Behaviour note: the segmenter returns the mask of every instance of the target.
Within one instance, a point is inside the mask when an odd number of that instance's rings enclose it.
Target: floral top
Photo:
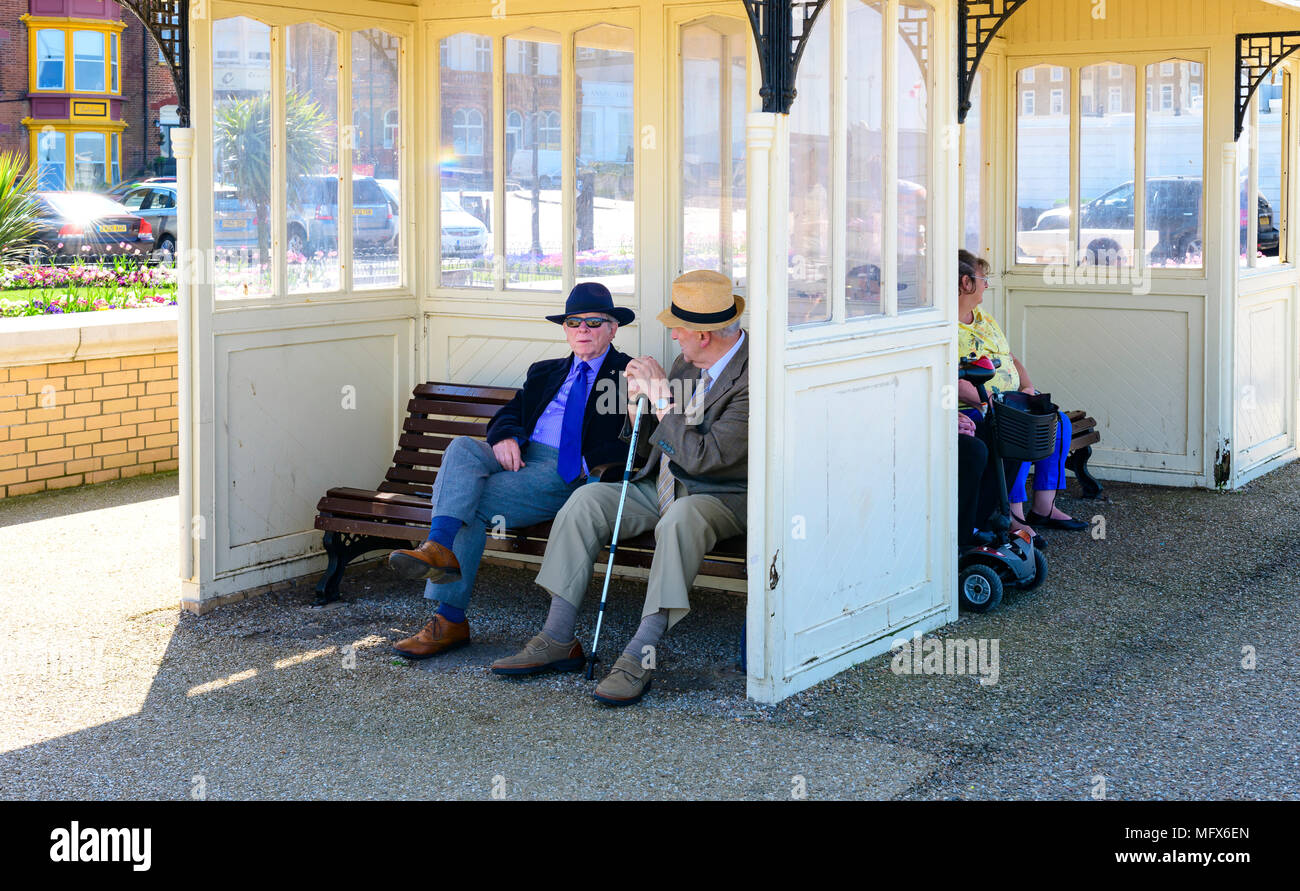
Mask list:
[[[958,323],[958,357],[964,357],[974,353],[978,356],[985,356],[1001,361],[996,373],[987,386],[991,393],[1016,391],[1020,389],[1019,373],[1014,363],[1007,338],[994,318],[984,313],[978,306],[973,309],[973,317],[970,324]]]

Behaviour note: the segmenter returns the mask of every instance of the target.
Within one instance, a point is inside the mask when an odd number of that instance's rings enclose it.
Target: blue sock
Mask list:
[[[453,546],[454,539],[463,524],[458,518],[446,516],[434,516],[431,522],[431,529],[427,539],[433,541],[449,549]]]
[[[441,603],[436,611],[436,615],[441,615],[449,621],[453,623],[459,623],[465,621],[465,609],[457,607],[445,603]]]

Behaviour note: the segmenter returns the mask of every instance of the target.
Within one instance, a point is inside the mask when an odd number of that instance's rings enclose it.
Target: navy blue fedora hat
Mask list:
[[[575,285],[567,297],[565,313],[545,316],[549,320],[556,323],[562,323],[566,317],[576,314],[595,312],[605,313],[615,318],[619,325],[629,325],[635,318],[635,313],[631,309],[614,306],[611,294],[607,287],[597,282],[583,282]]]

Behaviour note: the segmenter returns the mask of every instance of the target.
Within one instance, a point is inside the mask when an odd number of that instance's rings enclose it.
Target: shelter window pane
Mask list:
[[[528,123],[523,141],[507,160],[507,178],[513,185],[505,196],[506,287],[559,292],[563,283],[563,222],[560,190],[562,181],[559,136],[561,89],[559,70],[560,35],[549,36],[533,30],[529,39],[507,38],[505,52],[511,63],[505,79],[506,107],[520,110]]]
[[[928,246],[929,214],[928,194],[932,183],[930,146],[932,129],[930,95],[933,12],[927,3],[905,0],[900,6],[896,48],[897,70],[896,75],[898,146],[898,212],[897,233],[898,307],[900,311],[931,307],[933,300],[930,291],[930,252]]]
[[[963,179],[964,193],[964,230],[963,245],[978,256],[983,256],[982,231],[982,183],[983,179],[982,124],[982,74],[977,72],[971,84],[970,98],[971,104],[964,127]]]
[[[494,46],[490,38],[469,34],[457,34],[441,39],[440,97],[441,101],[441,202],[439,212],[441,248],[441,284],[445,287],[494,287],[493,261],[494,253],[490,210],[493,191],[493,142],[492,138]],[[478,124],[471,139],[471,124]],[[507,158],[513,148],[507,141]]]
[[[808,38],[796,78],[797,101],[793,103],[789,117],[790,147],[789,190],[790,226],[789,231],[788,324],[792,326],[828,320],[831,314],[829,285],[831,261],[831,110],[830,33],[829,16],[819,16]],[[795,13],[802,16],[801,7],[795,7]]]
[[[1146,220],[1148,259],[1152,266],[1198,268],[1202,266],[1203,208],[1203,162],[1204,120],[1202,107],[1194,107],[1190,86],[1195,83],[1203,88],[1202,75],[1193,71],[1194,62],[1175,60],[1147,65],[1146,72],[1147,81],[1160,86],[1159,108],[1148,105],[1146,112]]]
[[[286,142],[287,198],[286,231],[287,292],[300,293],[338,290],[341,285],[341,266],[338,251],[338,201],[339,189],[338,74],[337,33],[317,25],[304,23],[288,26],[285,52],[287,137]]]
[[[1071,110],[1067,107],[1062,114],[1051,114],[1034,101],[1035,91],[1025,86],[1036,82],[1035,67],[1028,67],[1018,71],[1019,91],[1023,99],[1017,121],[1017,182],[1016,255],[1018,263],[1027,264],[1063,263],[1069,251],[1071,135]],[[1069,77],[1067,73],[1065,90],[1069,90]],[[1041,65],[1036,68],[1045,71],[1049,66]]]
[[[847,55],[846,88],[847,117],[846,238],[846,314],[849,318],[883,314],[881,294],[884,221],[884,136],[883,113],[885,79],[882,57],[884,3],[854,0],[849,4],[846,20],[848,45],[860,49]],[[903,185],[899,182],[901,206]]]
[[[65,56],[65,35],[63,31],[52,29],[42,29],[37,32],[37,73],[37,89],[63,90],[64,86]]]
[[[1083,67],[1080,72],[1081,101],[1079,194],[1080,198],[1079,229],[1079,262],[1107,266],[1130,265],[1135,261],[1135,210],[1134,193],[1136,131],[1134,115],[1122,113],[1122,108],[1134,108],[1136,99],[1136,66],[1105,63]],[[1101,101],[1103,80],[1119,80],[1122,84],[1105,86],[1106,102]],[[1114,69],[1120,69],[1120,78],[1113,78]]]
[[[214,280],[216,300],[270,296],[271,290],[269,259],[271,220],[271,113],[270,26],[245,16],[214,20],[212,28],[213,54],[213,134]],[[249,61],[240,62],[244,49],[265,53],[265,58],[249,56]]]
[[[400,193],[400,140],[385,146],[385,127],[394,123],[385,114],[401,107],[400,80],[401,39],[387,32],[373,28],[351,32],[352,103],[354,130],[352,137],[352,164],[350,172],[352,199],[352,282],[355,290],[396,287],[402,280],[398,232],[399,209],[395,210]]]
[[[614,293],[631,294],[635,287],[635,260],[634,149],[631,126],[627,125],[633,114],[634,33],[628,28],[600,24],[576,33],[576,119],[579,125],[575,163],[575,240],[577,280],[599,280]]]
[[[681,187],[679,271],[707,269],[730,276],[738,289],[746,282],[746,231],[745,130],[748,29],[740,20],[719,17],[683,26],[681,38]]]
[[[1283,184],[1287,139],[1283,110],[1288,99],[1285,74],[1280,66],[1274,69],[1259,86],[1253,96],[1245,130],[1238,148],[1238,171],[1240,214],[1240,261],[1242,267],[1276,267],[1283,262],[1280,233],[1284,230],[1283,221],[1285,195]],[[1248,200],[1250,176],[1254,172],[1256,189],[1254,203]],[[1251,254],[1250,229],[1252,212],[1255,219],[1255,237]]]

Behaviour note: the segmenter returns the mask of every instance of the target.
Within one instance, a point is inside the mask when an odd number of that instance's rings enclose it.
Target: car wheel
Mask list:
[[[165,259],[170,259],[174,257],[176,252],[176,240],[171,234],[164,234],[157,243],[156,249],[158,254]]]
[[[305,255],[307,251],[307,245],[305,233],[299,227],[294,227],[289,230],[287,241],[287,251]]]

